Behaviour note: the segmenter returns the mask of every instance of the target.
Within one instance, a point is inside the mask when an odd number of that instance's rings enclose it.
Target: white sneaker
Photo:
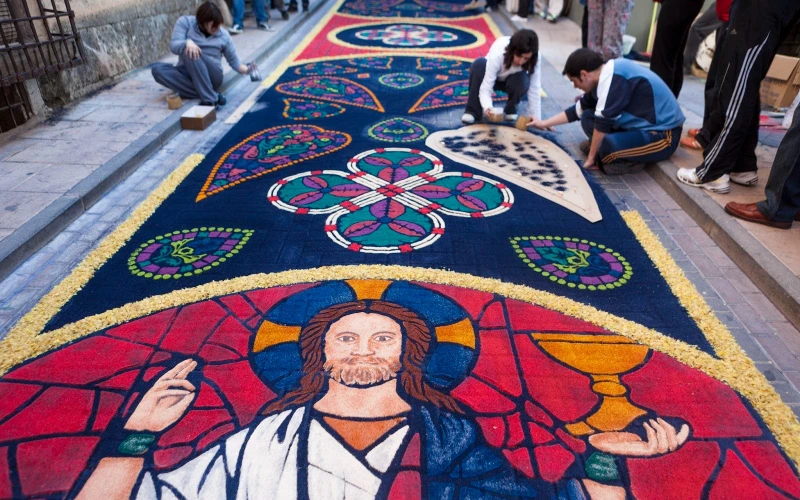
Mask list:
[[[475,123],[475,117],[469,113],[464,113],[462,116],[461,120],[463,124],[470,125]]]
[[[730,180],[735,183],[746,186],[752,186],[758,183],[758,173],[752,171],[750,172],[732,172],[730,175]]]
[[[678,180],[685,184],[695,187],[698,187],[712,192],[724,194],[730,192],[729,175],[725,174],[716,180],[704,183],[696,176],[696,169],[682,168],[678,170],[677,175]]]
[[[230,34],[239,34],[243,32],[243,26],[239,24],[235,24],[227,30]]]
[[[507,121],[516,122],[519,117],[519,115],[517,114],[507,114],[506,113],[505,118]]]
[[[524,18],[516,14],[511,17],[511,21],[516,22],[523,23],[527,22],[527,18]]]

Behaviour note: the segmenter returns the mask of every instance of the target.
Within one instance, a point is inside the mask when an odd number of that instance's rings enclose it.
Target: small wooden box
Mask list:
[[[181,98],[178,94],[174,93],[167,96],[166,100],[168,105],[168,109],[175,110],[180,109],[183,103]]]
[[[191,108],[181,116],[181,125],[183,129],[192,130],[203,130],[205,129],[216,120],[215,106],[204,106],[198,105]]]

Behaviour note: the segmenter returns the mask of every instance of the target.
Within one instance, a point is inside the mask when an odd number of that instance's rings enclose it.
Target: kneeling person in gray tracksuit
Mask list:
[[[157,82],[179,94],[182,98],[193,99],[199,98],[204,105],[225,105],[225,98],[216,92],[223,82],[223,73],[221,61],[223,54],[232,68],[243,74],[248,73],[248,67],[240,62],[230,35],[222,26],[223,18],[219,8],[209,1],[199,6],[195,16],[184,16],[178,19],[172,34],[169,50],[180,57],[177,66],[165,63],[157,63],[152,68],[152,75]]]

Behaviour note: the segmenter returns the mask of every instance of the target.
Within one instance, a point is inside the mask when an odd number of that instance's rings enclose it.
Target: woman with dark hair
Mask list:
[[[199,5],[195,16],[182,16],[177,20],[170,42],[170,51],[180,57],[176,66],[166,63],[156,63],[151,70],[155,81],[187,99],[201,99],[201,104],[221,106],[226,103],[225,97],[217,92],[223,81],[223,71],[221,62],[223,55],[232,68],[243,74],[248,74],[248,66],[240,62],[233,42],[228,32],[221,26],[223,22],[222,13],[216,5],[210,2]]]
[[[539,47],[538,36],[533,30],[522,29],[510,37],[501,37],[494,42],[486,57],[479,58],[471,65],[469,77],[469,96],[465,112],[461,119],[464,124],[472,124],[484,117],[497,121],[492,111],[493,107],[492,91],[505,91],[509,96],[504,110],[505,118],[514,121],[518,118],[517,105],[527,93],[528,101],[528,117],[541,120],[541,75],[539,61]]]

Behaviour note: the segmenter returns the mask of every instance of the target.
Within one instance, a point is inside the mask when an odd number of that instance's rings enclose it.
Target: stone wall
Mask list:
[[[169,41],[174,24],[180,16],[193,13],[202,0],[116,0],[111,2],[107,0],[71,0],[70,4],[75,14],[76,26],[83,44],[85,63],[81,66],[39,79],[39,86],[43,100],[50,108],[56,108],[109,84],[119,77],[132,70],[152,63],[168,52]]]

